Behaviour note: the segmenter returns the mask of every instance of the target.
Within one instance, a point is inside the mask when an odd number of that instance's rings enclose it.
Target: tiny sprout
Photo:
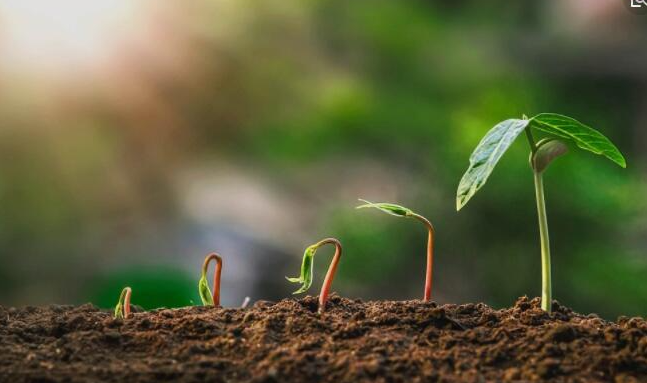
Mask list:
[[[211,253],[206,256],[202,268],[201,277],[198,284],[199,294],[204,306],[212,305],[213,306],[220,306],[220,283],[222,267],[222,258],[216,253]],[[216,265],[213,284],[213,293],[209,290],[207,279],[207,272],[209,263],[215,259],[216,261]]]
[[[243,301],[241,305],[242,310],[243,309],[247,308],[250,302],[251,302],[251,298],[248,296],[246,296]]]
[[[427,302],[431,300],[432,286],[432,280],[434,237],[435,231],[433,226],[429,220],[407,208],[399,205],[388,203],[374,203],[361,199],[359,200],[366,203],[356,207],[357,209],[368,208],[375,208],[393,216],[409,218],[413,218],[423,223],[428,231],[427,259],[424,295],[423,301]]]
[[[318,312],[321,313],[325,310],[325,306],[330,292],[331,287],[342,253],[342,247],[340,241],[334,238],[326,238],[313,245],[309,246],[304,253],[300,276],[295,278],[286,277],[287,280],[293,283],[299,283],[303,285],[296,291],[292,294],[299,294],[308,290],[312,286],[313,270],[313,259],[318,248],[327,244],[333,244],[335,247],[335,252],[332,260],[324,280],[319,297],[319,305]]]
[[[120,295],[119,299],[114,311],[114,318],[118,318],[127,319],[130,315],[131,308],[130,305],[132,290],[130,287],[125,287],[122,291]]]

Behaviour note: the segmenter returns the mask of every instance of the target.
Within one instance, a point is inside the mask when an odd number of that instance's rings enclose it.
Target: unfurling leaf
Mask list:
[[[607,138],[599,132],[589,127],[570,117],[552,113],[543,113],[535,116],[530,119],[530,126],[542,132],[562,138],[573,140],[579,148],[604,156],[620,166],[626,169],[626,160],[615,145]]]
[[[528,125],[529,120],[509,119],[498,124],[488,132],[476,148],[470,157],[470,165],[460,181],[457,192],[457,210],[460,210],[476,193],[486,182],[496,165],[503,155],[514,141]]]
[[[537,144],[537,148],[534,154],[531,153],[531,166],[535,172],[542,173],[554,159],[568,153],[568,146],[562,141],[555,139],[544,139]]]
[[[121,300],[120,300],[115,307],[114,314],[114,318],[118,318],[123,319],[123,305]]]
[[[128,287],[122,289],[118,302],[115,307],[114,314],[114,318],[119,318],[124,319],[124,308],[125,300],[128,289]]]
[[[366,203],[356,207],[357,209],[366,208],[375,208],[380,210],[388,214],[401,217],[406,217],[413,216],[415,213],[411,210],[405,207],[398,205],[390,203],[374,203],[361,199],[359,200]]]
[[[199,294],[203,305],[206,306],[213,306],[214,304],[212,294],[209,288],[207,279],[205,274],[200,278],[198,286],[199,288]]]
[[[285,277],[289,282],[302,284],[302,286],[296,291],[292,294],[298,294],[302,293],[306,291],[310,288],[312,284],[313,274],[313,259],[317,249],[321,246],[321,242],[308,247],[305,250],[302,263],[300,276],[295,278]]]

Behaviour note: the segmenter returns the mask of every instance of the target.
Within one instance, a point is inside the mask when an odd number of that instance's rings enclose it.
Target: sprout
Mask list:
[[[499,160],[519,135],[525,131],[530,148],[530,165],[533,172],[539,225],[542,271],[542,309],[548,312],[552,311],[552,291],[550,246],[548,225],[544,193],[543,174],[551,163],[557,158],[567,153],[569,147],[561,140],[570,140],[582,149],[603,156],[622,167],[626,167],[625,159],[616,146],[607,138],[599,132],[569,117],[552,113],[543,113],[530,118],[505,120],[494,127],[485,135],[470,157],[470,165],[460,181],[457,192],[457,210],[461,209],[477,192],[486,182]],[[551,137],[535,142],[533,135],[533,129]]]
[[[366,208],[375,208],[388,214],[395,216],[409,218],[413,218],[423,223],[428,231],[427,258],[426,273],[424,293],[423,301],[427,302],[431,300],[432,286],[432,280],[434,236],[435,232],[434,228],[430,221],[421,215],[420,215],[405,207],[390,203],[374,203],[361,199],[359,200],[366,203],[357,207],[357,209]]]
[[[118,302],[115,307],[114,314],[114,318],[118,318],[127,319],[130,315],[131,308],[130,305],[132,290],[130,287],[125,287],[122,291],[119,298]]]
[[[203,304],[206,306],[210,305],[215,306],[220,306],[220,285],[222,266],[222,258],[216,253],[211,253],[205,257],[204,264],[203,262],[201,277],[198,284],[199,294]],[[216,265],[213,284],[213,295],[208,287],[207,276],[208,264],[215,259],[216,261]]]
[[[287,280],[293,283],[299,283],[303,285],[296,291],[292,294],[299,294],[308,290],[312,286],[313,272],[313,259],[316,252],[321,246],[332,243],[335,247],[335,252],[332,260],[324,280],[319,297],[319,305],[318,312],[321,313],[325,310],[325,306],[330,292],[331,287],[342,253],[342,247],[340,242],[334,238],[326,238],[313,245],[309,246],[304,253],[300,276],[295,278],[286,277]]]
[[[248,296],[246,296],[243,301],[241,305],[242,310],[243,309],[247,308],[250,302],[251,302],[251,298]]]

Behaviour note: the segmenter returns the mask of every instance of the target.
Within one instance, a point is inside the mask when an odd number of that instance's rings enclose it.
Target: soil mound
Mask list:
[[[307,297],[301,300],[284,300],[277,303],[261,301],[246,309],[194,307],[136,313],[127,320],[114,320],[111,314],[90,305],[11,308],[0,307],[0,381],[5,382],[299,382],[512,382],[535,381],[575,382],[647,382],[647,322],[640,318],[621,318],[616,322],[608,322],[594,315],[580,315],[556,302],[551,316],[539,309],[539,299],[520,298],[512,308],[495,310],[484,304],[445,305],[415,301],[392,302],[388,301],[365,302],[332,296],[324,315],[318,315],[316,297]]]

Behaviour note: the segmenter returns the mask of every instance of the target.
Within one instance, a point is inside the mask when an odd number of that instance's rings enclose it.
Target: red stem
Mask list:
[[[126,290],[124,300],[123,313],[124,311],[124,319],[126,319],[129,317],[131,310],[130,304],[132,291],[130,287],[126,287],[125,290]]]
[[[429,220],[422,216],[416,214],[414,217],[420,221],[424,223],[428,230],[427,258],[425,283],[424,296],[423,301],[427,302],[431,300],[432,289],[433,279],[433,261],[434,235],[435,231],[433,226]]]
[[[205,259],[203,264],[202,271],[203,275],[206,275],[210,261],[216,259],[216,267],[214,275],[212,294],[212,298],[215,306],[220,306],[220,285],[222,266],[222,258],[216,253],[210,253]]]
[[[321,241],[320,242],[321,245],[328,244],[335,244],[335,253],[332,260],[324,280],[320,294],[319,299],[319,305],[318,312],[321,313],[325,310],[325,306],[328,298],[333,281],[338,265],[340,259],[342,254],[342,250],[341,243],[337,239],[333,238],[328,238]]]

